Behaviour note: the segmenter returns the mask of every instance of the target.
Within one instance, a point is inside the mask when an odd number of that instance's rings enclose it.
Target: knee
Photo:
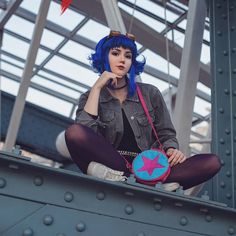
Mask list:
[[[68,128],[66,129],[65,134],[65,138],[67,145],[69,144],[78,143],[79,141],[79,143],[83,140],[79,140],[84,136],[82,135],[81,134],[81,125],[79,124],[74,124],[72,125]]]
[[[221,168],[221,164],[220,160],[218,156],[213,154],[208,154],[207,158],[207,162],[206,167],[208,170],[212,172],[212,174],[215,174],[219,172]]]

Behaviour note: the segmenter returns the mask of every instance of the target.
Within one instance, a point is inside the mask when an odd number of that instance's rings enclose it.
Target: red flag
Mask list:
[[[70,5],[72,1],[73,0],[62,0],[61,5],[61,13],[62,15],[65,11]]]

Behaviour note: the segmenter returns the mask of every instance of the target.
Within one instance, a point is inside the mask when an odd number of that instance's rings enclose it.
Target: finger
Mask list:
[[[184,155],[182,159],[181,158],[180,163],[182,163],[188,158]]]
[[[174,150],[172,154],[171,155],[168,160],[169,160],[170,163],[176,156],[179,156],[178,152],[179,154],[179,151],[178,150]]]

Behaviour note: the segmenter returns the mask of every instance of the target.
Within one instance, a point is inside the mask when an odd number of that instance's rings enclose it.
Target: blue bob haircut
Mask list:
[[[120,34],[116,36],[107,36],[101,39],[97,44],[95,49],[95,53],[91,54],[89,58],[90,61],[93,68],[97,73],[101,74],[105,71],[107,71],[111,72],[110,66],[109,63],[108,56],[110,49],[118,47],[121,47],[130,49],[132,54],[132,63],[130,69],[128,73],[129,74],[128,79],[128,95],[133,96],[136,90],[136,86],[135,77],[141,73],[143,72],[146,61],[145,58],[141,61],[137,61],[137,56],[139,55],[137,51],[137,47],[134,41],[126,36],[127,35]]]

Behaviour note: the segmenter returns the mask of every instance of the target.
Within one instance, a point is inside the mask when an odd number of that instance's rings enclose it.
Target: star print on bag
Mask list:
[[[159,155],[156,157],[152,160],[151,160],[148,158],[144,156],[142,158],[144,164],[142,168],[141,168],[136,171],[147,171],[150,176],[152,176],[153,172],[156,168],[164,168],[166,167],[162,165],[158,163],[158,162],[160,155]]]

